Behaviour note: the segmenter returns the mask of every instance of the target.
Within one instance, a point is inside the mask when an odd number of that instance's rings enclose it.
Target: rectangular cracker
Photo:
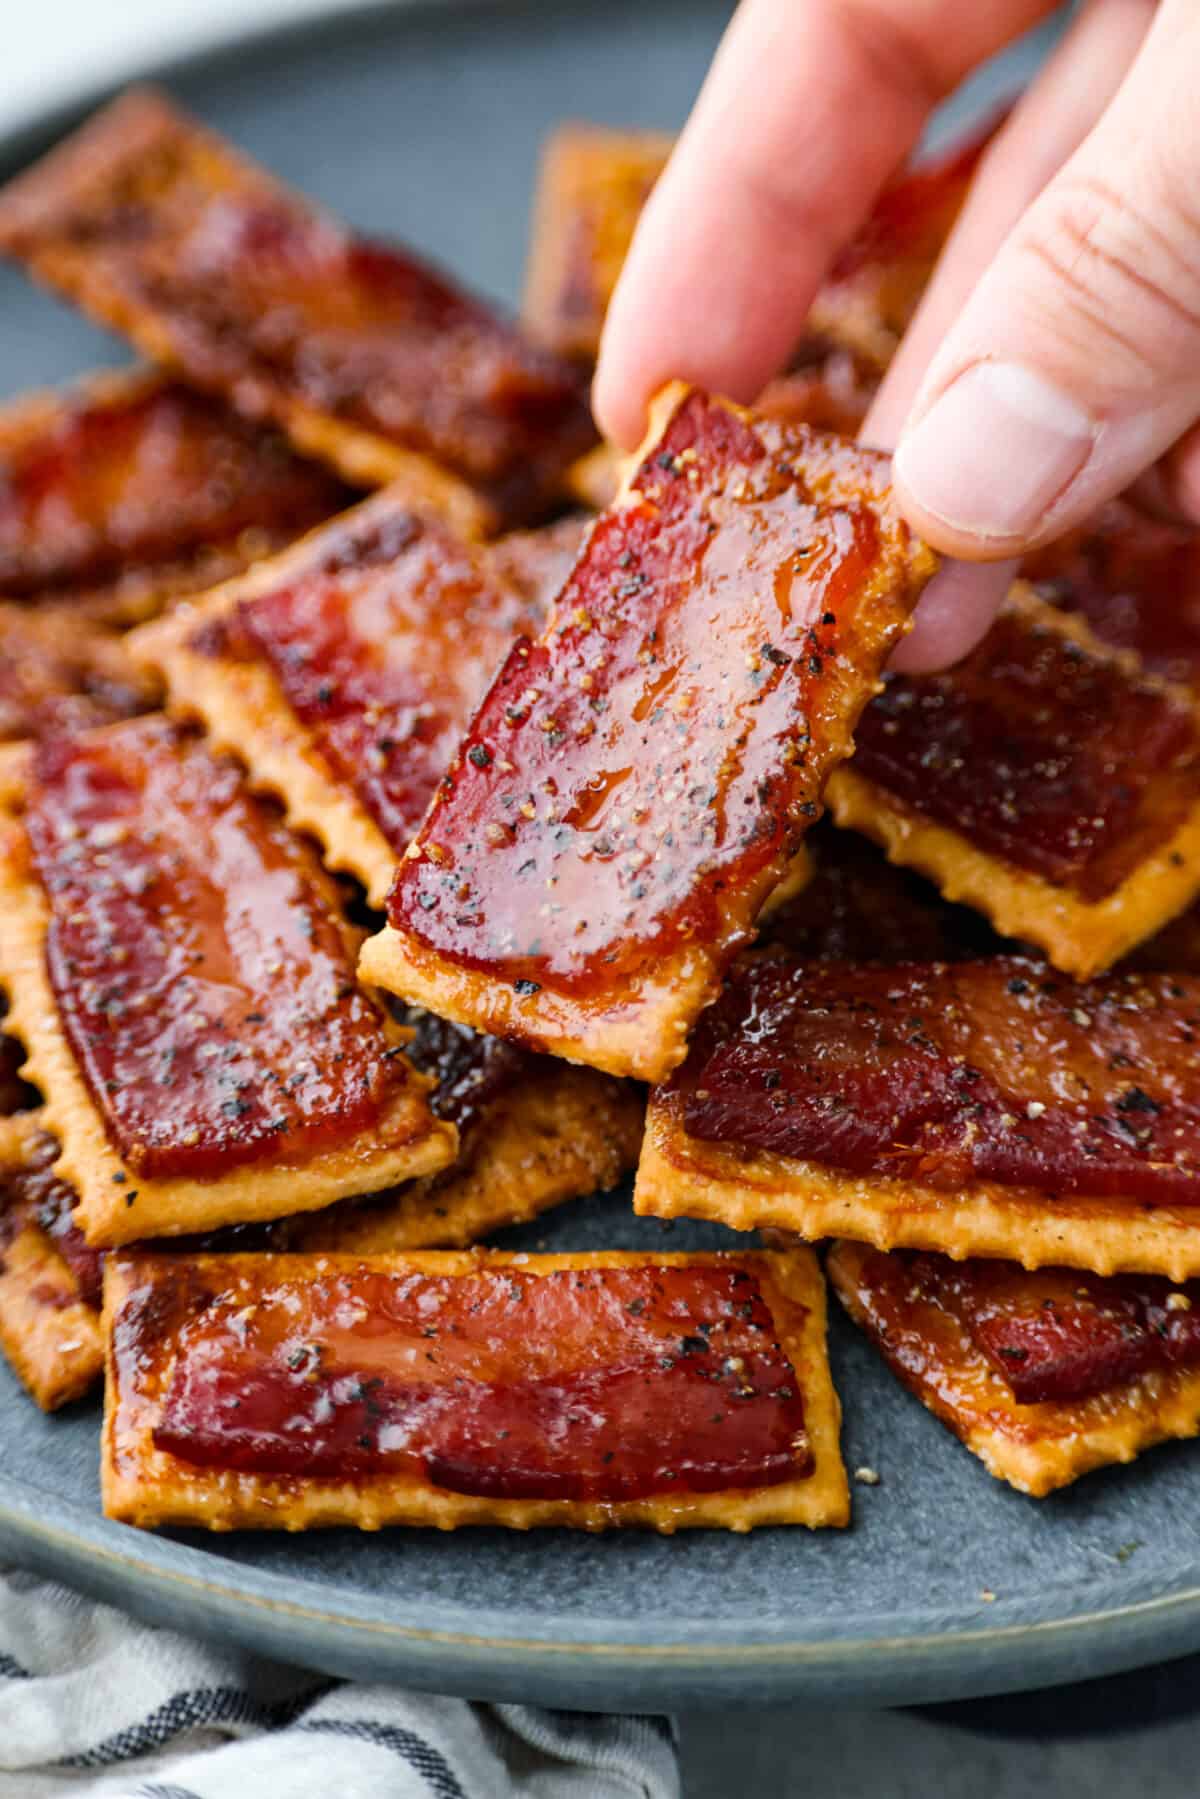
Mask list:
[[[765,1524],[841,1525],[849,1518],[848,1488],[838,1448],[839,1407],[827,1366],[824,1283],[812,1255],[656,1256],[610,1253],[544,1256],[428,1252],[406,1257],[202,1257],[186,1265],[175,1259],[133,1254],[109,1257],[106,1277],[105,1325],[109,1351],[102,1467],[103,1501],[106,1515],[143,1526],[197,1525],[212,1529],[411,1525],[448,1529],[471,1523],[522,1529],[556,1524],[591,1529],[639,1525],[667,1532],[700,1525],[741,1531]],[[509,1497],[435,1485],[427,1474],[362,1471],[356,1477],[298,1476],[201,1466],[159,1447],[154,1440],[185,1322],[211,1294],[263,1308],[283,1282],[296,1283],[301,1293],[366,1277],[451,1279],[511,1270],[515,1306],[526,1281],[576,1272],[580,1280],[609,1271],[691,1269],[756,1280],[801,1392],[811,1473],[752,1488],[686,1493],[659,1491],[635,1498]],[[563,1339],[522,1336],[533,1392],[569,1347]],[[709,1354],[702,1335],[684,1345],[686,1354]],[[718,1342],[725,1326],[716,1321],[712,1337]]]
[[[827,801],[837,824],[861,831],[882,845],[891,860],[929,876],[948,899],[975,907],[1004,935],[1037,944],[1062,970],[1083,979],[1103,971],[1187,906],[1200,890],[1200,799],[1191,799],[1200,770],[1200,712],[1191,693],[1146,675],[1133,655],[1103,646],[1081,618],[1061,613],[1018,583],[997,626],[965,662],[942,676],[896,677],[860,728],[857,759],[830,778]],[[1089,773],[1095,724],[1090,694],[1101,680],[1107,684],[1109,718],[1155,707],[1162,725],[1186,741],[1156,762],[1151,751],[1144,787],[1137,789],[1135,811],[1111,840],[1129,845],[1128,866],[1113,873],[1106,891],[1094,893],[1020,865],[975,838],[973,821],[956,809],[960,798],[951,791],[939,799],[942,766],[951,780],[967,751],[940,729],[936,709],[964,694],[963,720],[978,717],[970,751],[973,794],[995,791],[1005,830],[1050,830],[1061,844],[1104,824],[1105,793],[1114,807],[1124,803],[1108,762]],[[976,699],[977,683],[997,692],[1006,682],[1008,638],[1025,643],[1029,656],[1056,654],[1080,685],[1068,692],[1065,677],[1046,695],[1062,708],[1051,729],[1039,718],[1030,726],[1026,697],[1008,681],[1019,711],[1001,725]],[[921,798],[891,791],[882,761],[909,716],[910,756],[919,750]],[[1058,794],[1077,763],[1090,786],[1083,786],[1082,811],[1048,825],[1038,819],[1042,792]],[[1013,759],[1022,753],[1030,759],[1029,771]]]
[[[0,194],[0,248],[99,321],[128,335],[142,353],[204,390],[221,394],[248,416],[274,420],[300,450],[326,462],[357,486],[400,482],[412,506],[441,512],[467,535],[521,523],[546,508],[566,466],[594,436],[580,384],[569,366],[527,344],[493,312],[402,249],[360,238],[187,116],[162,94],[142,89],[115,101]]]
[[[75,1275],[39,1218],[39,1200],[54,1178],[48,1171],[57,1149],[43,1131],[44,1118],[36,1111],[0,1119],[0,1348],[35,1403],[48,1413],[83,1396],[101,1377],[105,1358],[97,1303],[86,1298]]]
[[[20,817],[0,816],[0,980],[9,995],[8,1029],[25,1045],[27,1074],[45,1095],[45,1121],[63,1148],[54,1170],[79,1190],[78,1224],[90,1243],[104,1245],[204,1231],[232,1223],[270,1219],[323,1206],[348,1195],[374,1191],[442,1168],[454,1159],[457,1133],[429,1113],[424,1082],[402,1061],[398,1029],[381,1018],[383,1036],[406,1074],[372,1131],[305,1153],[289,1152],[282,1137],[279,1149],[216,1177],[146,1177],[128,1167],[110,1140],[104,1117],[92,1097],[61,1020],[47,967],[46,948],[52,910],[32,864],[28,837]]]
[[[1126,1269],[1185,1278],[1200,1271],[1200,1184],[1195,1175],[1192,1056],[1200,1014],[1200,982],[1184,977],[1132,973],[1081,986],[1051,976],[1044,964],[998,957],[983,963],[881,966],[764,961],[740,971],[701,1025],[687,1062],[651,1099],[634,1209],[650,1215],[710,1217],[738,1229],[778,1227],[813,1241],[836,1234],[887,1248],[933,1248],[952,1257],[991,1256],[1033,1267],[1058,1264],[1109,1274]],[[830,1145],[824,1159],[807,1144]]]
[[[351,873],[362,883],[372,904],[382,909],[396,865],[488,680],[518,631],[541,623],[541,606],[493,576],[491,556],[457,539],[435,520],[413,516],[403,494],[392,488],[373,496],[275,558],[133,635],[130,654],[165,678],[173,713],[200,719],[214,744],[242,760],[254,785],[281,798],[291,826],[317,837],[329,866]],[[353,721],[378,749],[378,768],[366,754],[352,759],[362,778],[328,760],[319,706],[307,720],[295,709],[285,685],[297,647],[313,644],[295,624],[274,658],[253,631],[254,622],[306,595],[327,606],[318,629],[333,632],[333,609],[340,622],[337,646],[345,667],[331,668],[324,638],[312,645],[335,706],[334,730]],[[517,548],[509,557],[525,556],[525,592],[536,591],[533,552]],[[295,675],[303,695],[313,691],[306,664]],[[407,738],[416,740],[415,755],[403,749]]]
[[[825,1268],[838,1299],[898,1377],[979,1458],[993,1476],[1032,1496],[1041,1497],[1099,1467],[1130,1462],[1145,1449],[1167,1440],[1194,1437],[1200,1429],[1200,1369],[1183,1367],[1149,1373],[1080,1398],[1020,1404],[965,1330],[954,1309],[901,1255],[883,1255],[854,1242],[836,1242],[828,1254]]]
[[[934,565],[890,504],[886,459],[810,431],[791,432],[678,385],[659,396],[649,436],[621,499],[593,526],[547,631],[535,642],[518,642],[483,702],[391,889],[388,927],[363,947],[363,977],[443,1016],[615,1074],[658,1079],[683,1057],[688,1031],[799,849],[830,769],[850,752],[855,722]],[[727,622],[719,636],[709,629],[714,604]],[[785,618],[775,584],[791,585]]]
[[[0,478],[6,497],[0,524],[0,594],[81,621],[126,625],[153,615],[174,597],[206,590],[350,503],[352,492],[321,465],[301,459],[278,431],[249,423],[215,399],[189,390],[156,371],[137,369],[95,374],[65,389],[27,395],[0,409]]]
[[[644,1092],[635,1085],[547,1058],[530,1058],[519,1079],[485,1106],[476,1125],[460,1132],[460,1156],[449,1169],[363,1201],[347,1201],[300,1221],[287,1234],[287,1246],[298,1250],[364,1254],[432,1248],[464,1248],[502,1228],[528,1221],[563,1202],[609,1189],[637,1163],[644,1127]]]

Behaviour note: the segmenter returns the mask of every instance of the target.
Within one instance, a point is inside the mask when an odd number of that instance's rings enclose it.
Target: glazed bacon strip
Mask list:
[[[1190,694],[1147,676],[1126,656],[1107,650],[1082,626],[1027,593],[1016,593],[981,645],[964,662],[942,675],[893,677],[860,721],[853,764],[831,782],[830,801],[836,818],[882,841],[892,858],[932,876],[950,899],[962,899],[984,912],[1002,933],[1037,943],[1065,970],[1084,977],[1105,967],[1185,906],[1200,887],[1200,817],[1195,796],[1200,763],[1200,715]]]
[[[884,1253],[841,1241],[827,1256],[827,1273],[842,1303],[901,1380],[982,1459],[994,1475],[1039,1496],[1096,1467],[1132,1459],[1140,1450],[1166,1438],[1194,1435],[1200,1426],[1200,1282],[1177,1287],[1151,1276],[1100,1278],[1061,1268],[1030,1273],[1001,1261],[954,1262],[936,1254]]]
[[[0,1348],[37,1405],[48,1412],[82,1396],[101,1377],[104,1357],[98,1316],[101,1294],[101,1257],[88,1249],[69,1221],[76,1194],[52,1172],[59,1148],[33,1113],[0,1121]]]
[[[1021,571],[1043,598],[1069,612],[1081,613],[1103,643],[1135,652],[1150,672],[1191,687],[1200,683],[1200,531],[1151,519],[1127,502],[1115,499],[1096,517],[1070,535],[1030,555]]]
[[[617,1073],[659,1078],[681,1058],[688,1030],[800,846],[831,766],[846,755],[857,716],[933,565],[889,505],[886,459],[812,432],[790,433],[694,391],[670,390],[627,494],[592,527],[546,634],[513,646],[397,874],[388,903],[390,928],[364,948],[365,977],[451,1018]]]
[[[1200,1204],[1200,980],[1126,974],[1077,985],[1023,958],[998,957],[978,963],[872,966],[761,961],[743,970],[700,1024],[688,1062],[670,1084],[689,1136],[772,1152],[844,1172],[960,1190],[978,1181],[1048,1193],[1123,1198],[1132,1203]]]
[[[428,1254],[409,1257],[201,1257],[189,1262],[136,1254],[110,1260],[106,1298],[110,1350],[104,1479],[106,1511],[135,1522],[286,1524],[337,1522],[658,1524],[832,1523],[845,1519],[845,1489],[836,1447],[836,1411],[824,1358],[820,1277],[810,1257],[662,1257],[610,1254],[557,1257]]]
[[[251,163],[160,96],[144,90],[118,100],[0,196],[0,247],[103,322],[127,333],[143,351],[203,390],[221,394],[249,417],[273,419],[299,444],[363,485],[402,477],[417,496],[471,528],[522,522],[546,507],[567,464],[595,438],[580,386],[569,367],[526,344],[515,330],[404,249],[361,238]]]
[[[553,349],[587,361],[595,360],[604,319],[643,207],[670,155],[674,140],[656,133],[613,131],[590,125],[568,124],[558,128],[543,149],[523,316],[533,336]],[[884,190],[868,220],[840,255],[813,303],[800,362],[831,345],[850,350],[882,373],[907,327],[996,127],[995,122],[954,148],[903,172]]]
[[[81,1220],[90,1237],[106,1242],[281,1214],[430,1171],[451,1159],[454,1133],[435,1125],[395,1034],[353,976],[354,943],[314,853],[248,794],[239,772],[157,717],[38,746],[20,825],[10,828],[0,925],[0,971],[10,990],[13,1028],[24,1040],[65,1152],[63,1169],[81,1190]]]
[[[539,627],[544,611],[493,575],[490,554],[469,546],[436,521],[415,515],[389,492],[342,516],[284,557],[219,590],[196,617],[181,614],[138,635],[134,654],[165,673],[174,707],[200,715],[218,743],[241,756],[259,783],[283,794],[293,825],[315,831],[335,862],[362,880],[375,904],[382,904],[397,861],[413,835],[489,680],[519,630]],[[522,561],[529,592],[544,578],[527,548],[505,553],[509,562]]]
[[[193,392],[154,373],[96,376],[74,389],[19,401],[0,413],[0,595],[121,622],[151,614],[167,599],[208,587],[348,504],[349,489],[318,465],[299,458],[278,433],[247,423],[214,399]]]
[[[1031,1266],[1057,1261],[1105,1273],[1124,1268],[1177,1275],[1200,1271],[1200,987],[1196,977],[1127,973],[1075,984],[1036,962],[1003,955],[981,962],[880,965],[794,961],[776,955],[743,966],[699,1023],[687,1061],[654,1097],[636,1196],[638,1210],[664,1215],[694,1212],[744,1228],[771,1224],[815,1239],[835,1231],[886,1247],[901,1244],[1013,1258]]]

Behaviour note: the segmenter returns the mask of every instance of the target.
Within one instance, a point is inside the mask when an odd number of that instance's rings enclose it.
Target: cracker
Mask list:
[[[947,897],[980,910],[1001,934],[1036,944],[1064,971],[1084,979],[1104,970],[1186,907],[1200,890],[1200,801],[1192,797],[1200,767],[1200,717],[1192,694],[1146,675],[1133,655],[1103,646],[1081,619],[1060,613],[1018,583],[997,626],[965,663],[941,676],[896,677],[860,725],[856,759],[831,777],[826,797],[835,822],[873,837],[893,861],[929,876]],[[1044,687],[1045,710],[1035,715],[1028,697],[1006,671],[1016,644],[1028,658],[1057,658]],[[1047,873],[1012,859],[1036,835],[1054,853],[1094,833],[1094,844],[1063,873]],[[1096,745],[1098,709],[1119,735],[1123,719],[1134,734],[1144,718],[1144,768],[1133,766],[1138,744],[1122,741],[1104,751]],[[1015,710],[999,720],[995,696],[1007,685]],[[971,797],[965,797],[955,770],[970,767]],[[972,734],[969,748],[945,725],[954,706],[956,731]],[[1016,850],[995,848],[998,831]],[[1114,759],[1122,768],[1123,782],[1112,781]],[[1066,800],[1054,799],[1070,780]]]
[[[329,866],[355,875],[376,907],[382,907],[396,867],[488,679],[518,630],[540,622],[540,589],[530,548],[493,549],[513,567],[524,556],[525,591],[492,575],[493,558],[457,539],[435,521],[414,516],[394,488],[363,502],[285,553],[134,635],[130,651],[141,664],[162,672],[175,713],[200,719],[215,745],[238,756],[254,785],[281,798],[291,825],[318,838]]]
[[[410,505],[440,513],[467,535],[527,521],[549,505],[564,468],[594,436],[580,384],[571,368],[530,345],[488,309],[401,248],[362,239],[249,161],[158,93],[141,89],[116,100],[0,194],[0,248],[101,322],[128,335],[142,353],[204,390],[221,394],[246,415],[279,424],[299,450],[329,464],[354,485],[400,484]]]
[[[79,1223],[90,1243],[110,1245],[146,1237],[185,1234],[238,1222],[269,1219],[326,1205],[343,1196],[377,1190],[445,1167],[455,1156],[454,1128],[433,1119],[426,1102],[425,1085],[394,1048],[395,1087],[372,1129],[349,1134],[343,1142],[290,1150],[283,1136],[259,1158],[217,1175],[148,1176],[121,1157],[106,1117],[96,1104],[67,1035],[47,967],[47,939],[52,909],[32,864],[25,825],[11,814],[0,826],[0,977],[11,1000],[7,1026],[27,1051],[26,1072],[44,1094],[46,1124],[63,1146],[55,1171],[79,1190]],[[381,1018],[381,1044],[399,1045],[398,1032]],[[259,1003],[269,1007],[273,995],[266,989]]]
[[[765,1524],[841,1525],[849,1518],[848,1488],[838,1448],[839,1407],[827,1366],[824,1283],[812,1255],[662,1256],[607,1253],[539,1257],[428,1252],[404,1257],[201,1257],[191,1263],[134,1253],[108,1258],[105,1316],[109,1353],[102,1475],[107,1515],[135,1524],[304,1529],[323,1525],[456,1527],[467,1524],[600,1528],[640,1525],[666,1532],[699,1525],[742,1531]],[[307,1441],[295,1473],[215,1466],[184,1459],[156,1440],[180,1418],[169,1402],[191,1319],[208,1337],[230,1303],[269,1326],[281,1289],[306,1343],[295,1351],[282,1345],[283,1365],[254,1338],[244,1378],[290,1383],[291,1369],[322,1378],[321,1326],[331,1303],[345,1301],[344,1321],[369,1290],[375,1317],[391,1282],[443,1281],[442,1304],[461,1305],[452,1283],[487,1281],[485,1309],[524,1306],[519,1329],[490,1324],[494,1373],[481,1372],[471,1415],[495,1393],[514,1392],[513,1431],[532,1431],[534,1463],[514,1496],[501,1466],[504,1449],[471,1479],[472,1452],[465,1438],[462,1454],[396,1469],[367,1462],[351,1476],[311,1471],[322,1446]],[[604,1429],[611,1386],[590,1386],[587,1415],[562,1417],[567,1437],[544,1434],[539,1405],[560,1409],[572,1367],[574,1333],[602,1324],[586,1297],[610,1281],[646,1294],[629,1313],[618,1306],[607,1313],[608,1346],[580,1351],[580,1369],[645,1368],[643,1405],[652,1405],[654,1381],[664,1384],[665,1431],[681,1378],[675,1355],[646,1360],[645,1334],[656,1329],[654,1275],[679,1292],[741,1293],[753,1306],[764,1304],[784,1362],[793,1370],[803,1406],[804,1473],[712,1491],[670,1491],[667,1473],[649,1472],[638,1493],[622,1459],[604,1458],[613,1471],[608,1498],[603,1471],[576,1497],[570,1475],[582,1452],[574,1431]],[[359,1346],[350,1322],[339,1337],[338,1362],[361,1363],[367,1434],[356,1446],[369,1452],[374,1419],[388,1414],[387,1378],[373,1387],[375,1366],[386,1368],[391,1337],[376,1324]],[[684,1340],[682,1357],[712,1358],[743,1327],[722,1298],[705,1334]],[[794,1404],[794,1393],[756,1390],[746,1359],[734,1358],[743,1372],[716,1368],[706,1404],[717,1406],[732,1378],[777,1404]],[[737,1403],[708,1419],[718,1456],[727,1430],[738,1426]],[[529,1284],[553,1280],[566,1309],[545,1316],[542,1300]],[[430,1363],[459,1352],[460,1329],[446,1352],[432,1324],[424,1330]],[[558,1472],[556,1497],[535,1465],[548,1456]],[[681,1331],[692,1315],[684,1298],[669,1314]],[[389,1309],[392,1334],[409,1328]],[[669,1479],[683,1484],[687,1466],[677,1466]]]
[[[351,491],[319,465],[299,458],[277,431],[252,425],[213,398],[198,394],[153,371],[137,369],[93,375],[67,388],[25,396],[0,410],[0,475],[7,501],[0,525],[0,594],[36,606],[39,615],[65,614],[64,629],[84,628],[84,621],[124,626],[153,615],[171,600],[216,584],[349,503]]]
[[[836,1295],[900,1380],[976,1454],[993,1476],[1032,1496],[1041,1497],[1100,1467],[1131,1462],[1145,1449],[1167,1440],[1194,1437],[1200,1429],[1200,1369],[1184,1367],[1152,1372],[1083,1397],[1020,1404],[967,1332],[951,1306],[900,1255],[884,1256],[857,1243],[837,1242],[827,1256],[826,1269]]]
[[[85,1297],[76,1276],[39,1218],[39,1204],[55,1181],[48,1168],[57,1151],[42,1129],[43,1119],[35,1111],[0,1120],[0,1348],[35,1403],[48,1413],[81,1397],[100,1379],[105,1359],[97,1303]]]
[[[658,1079],[683,1057],[688,1031],[800,848],[830,767],[849,753],[855,721],[934,564],[890,506],[886,459],[801,429],[793,434],[693,390],[674,388],[661,395],[650,436],[623,499],[593,527],[549,629],[536,643],[518,642],[482,704],[391,889],[388,927],[363,947],[363,978],[454,1020],[617,1074]],[[843,528],[860,525],[873,550],[841,564]],[[774,583],[787,567],[794,617],[782,619]],[[810,590],[804,570],[817,542],[830,560]],[[722,605],[730,627],[718,636],[708,628],[713,604]],[[702,579],[692,558],[703,541]]]

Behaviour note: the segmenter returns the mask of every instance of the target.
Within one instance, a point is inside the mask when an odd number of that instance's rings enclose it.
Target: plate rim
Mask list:
[[[255,1651],[338,1675],[393,1676],[417,1687],[475,1697],[587,1706],[591,1709],[669,1709],[713,1700],[767,1702],[830,1697],[884,1705],[927,1703],[1054,1686],[1179,1657],[1200,1648],[1200,1555],[1176,1574],[1136,1583],[1128,1601],[1073,1612],[1067,1590],[1051,1588],[1045,1600],[896,1614],[897,1631],[830,1634],[827,1614],[810,1631],[791,1623],[703,1622],[709,1641],[695,1639],[702,1620],[677,1617],[638,1631],[625,1619],[489,1609],[419,1600],[406,1618],[403,1599],[386,1594],[382,1603],[345,1586],[316,1587],[301,1574],[281,1574],[228,1558],[172,1536],[139,1532],[0,1470],[0,1551],[153,1622],[240,1641]],[[0,134],[0,179],[6,179],[82,116],[126,85],[220,71],[221,64],[345,28],[459,12],[495,13],[507,0],[353,0],[352,5],[315,6],[300,18],[261,21],[202,45],[132,66],[120,83],[81,80],[75,92]],[[517,0],[520,11],[564,10],[562,0]],[[972,1622],[984,1610],[995,1622]]]

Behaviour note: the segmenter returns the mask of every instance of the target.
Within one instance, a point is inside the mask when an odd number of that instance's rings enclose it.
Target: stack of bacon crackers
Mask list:
[[[516,328],[401,247],[358,237],[151,92],[119,100],[0,195],[0,249],[135,345],[147,367],[12,404],[0,419],[0,911],[0,1344],[35,1401],[50,1410],[106,1382],[102,1489],[108,1515],[145,1526],[845,1525],[850,1505],[826,1346],[825,1279],[900,1378],[999,1476],[1033,1495],[1200,1426],[1200,922],[1200,630],[1196,541],[1118,506],[1029,564],[989,637],[961,666],[934,678],[884,674],[936,562],[893,505],[887,458],[852,441],[969,185],[986,138],[897,177],[823,289],[791,368],[751,411],[679,385],[658,396],[644,446],[624,464],[594,438],[585,391],[606,306],[667,140],[568,126],[546,149],[524,323]],[[636,1165],[635,1210],[767,1231],[769,1245],[715,1254],[515,1254],[471,1247],[502,1226],[613,1184]]]

